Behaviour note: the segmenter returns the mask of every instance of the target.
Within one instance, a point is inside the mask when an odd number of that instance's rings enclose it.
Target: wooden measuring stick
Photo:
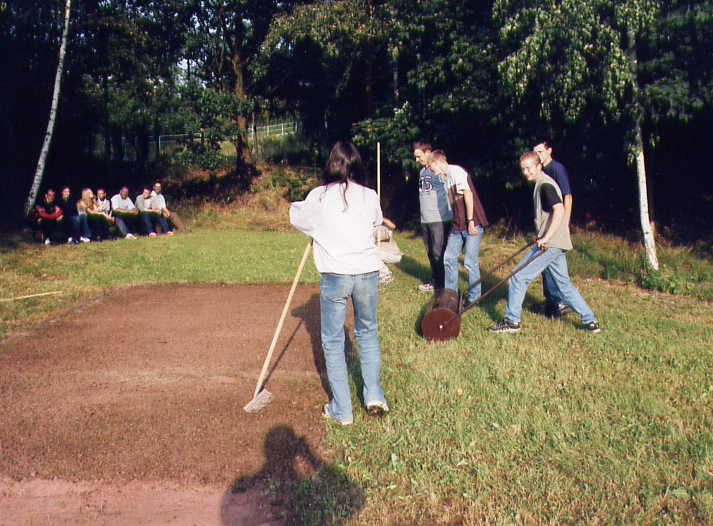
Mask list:
[[[25,299],[44,296],[59,294],[63,294],[63,291],[53,291],[49,292],[33,294],[15,297],[0,299],[0,302],[6,302]]]

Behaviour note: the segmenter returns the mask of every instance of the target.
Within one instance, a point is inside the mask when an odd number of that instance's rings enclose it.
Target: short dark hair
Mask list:
[[[417,141],[413,143],[413,147],[412,150],[414,151],[418,149],[424,151],[430,151],[433,149],[431,144],[426,142],[421,141]]]

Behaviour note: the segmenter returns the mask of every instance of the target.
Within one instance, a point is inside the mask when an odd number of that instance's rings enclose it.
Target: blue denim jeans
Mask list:
[[[140,212],[140,217],[143,227],[145,234],[148,235],[155,232],[155,225],[158,223],[161,227],[163,235],[170,230],[168,220],[164,217],[162,215],[148,212]]]
[[[480,279],[479,254],[481,241],[483,234],[483,230],[482,226],[476,226],[476,235],[471,235],[466,231],[451,231],[449,235],[444,258],[445,278],[445,288],[457,291],[459,280],[459,268],[458,259],[464,246],[464,265],[468,273],[468,285],[469,287]],[[469,301],[473,301],[481,296],[481,285],[479,284],[468,292],[466,298]]]
[[[571,282],[568,272],[565,250],[555,248],[547,248],[544,254],[540,256],[522,270],[510,278],[508,282],[508,300],[504,318],[511,322],[520,323],[522,304],[529,284],[540,274],[547,270],[552,278],[554,284],[561,295],[561,301],[570,307],[581,316],[582,323],[588,323],[595,320],[595,316],[591,309]],[[534,256],[539,249],[534,247],[521,259],[521,263]]]
[[[352,275],[321,273],[320,285],[321,341],[324,354],[327,374],[332,394],[328,409],[330,415],[340,421],[351,421],[353,416],[345,352],[345,338],[344,327],[348,297],[352,298],[355,321],[355,335],[358,344],[362,378],[364,383],[363,392],[363,399],[366,405],[375,402],[386,402],[379,380],[381,363],[379,342],[377,332],[378,271],[362,274]]]
[[[72,218],[75,222],[76,226],[74,231],[77,231],[81,237],[91,239],[92,234],[90,228],[87,214],[79,214]]]
[[[542,273],[543,289],[543,294],[545,298],[546,308],[555,308],[561,301],[561,295],[557,287],[550,271],[547,269]]]

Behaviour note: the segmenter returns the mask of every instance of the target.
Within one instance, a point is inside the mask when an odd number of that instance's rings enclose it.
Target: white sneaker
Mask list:
[[[67,241],[69,244],[73,243],[74,239],[73,241],[73,237],[68,237]]]
[[[89,243],[91,240],[88,238],[82,236],[81,238],[80,236],[80,241],[84,243]]]
[[[418,290],[421,292],[433,292],[434,288],[432,283],[428,282],[429,283],[424,283],[418,286]]]
[[[131,233],[127,233],[127,236],[126,234],[125,239],[136,239],[136,236]]]
[[[152,233],[149,233],[149,237],[155,237],[158,235],[154,232],[150,232]]]
[[[48,238],[44,240],[44,245],[51,245],[51,240],[52,239]]]
[[[170,230],[166,232],[166,235],[170,236],[174,235],[174,232]]]

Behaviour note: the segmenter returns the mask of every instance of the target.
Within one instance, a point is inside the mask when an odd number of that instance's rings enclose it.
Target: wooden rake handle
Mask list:
[[[305,264],[312,246],[311,238],[305,249],[297,271],[292,282],[291,288],[284,306],[277,326],[260,374],[255,388],[254,397],[259,393],[262,387],[272,355],[280,334],[285,318]]]

